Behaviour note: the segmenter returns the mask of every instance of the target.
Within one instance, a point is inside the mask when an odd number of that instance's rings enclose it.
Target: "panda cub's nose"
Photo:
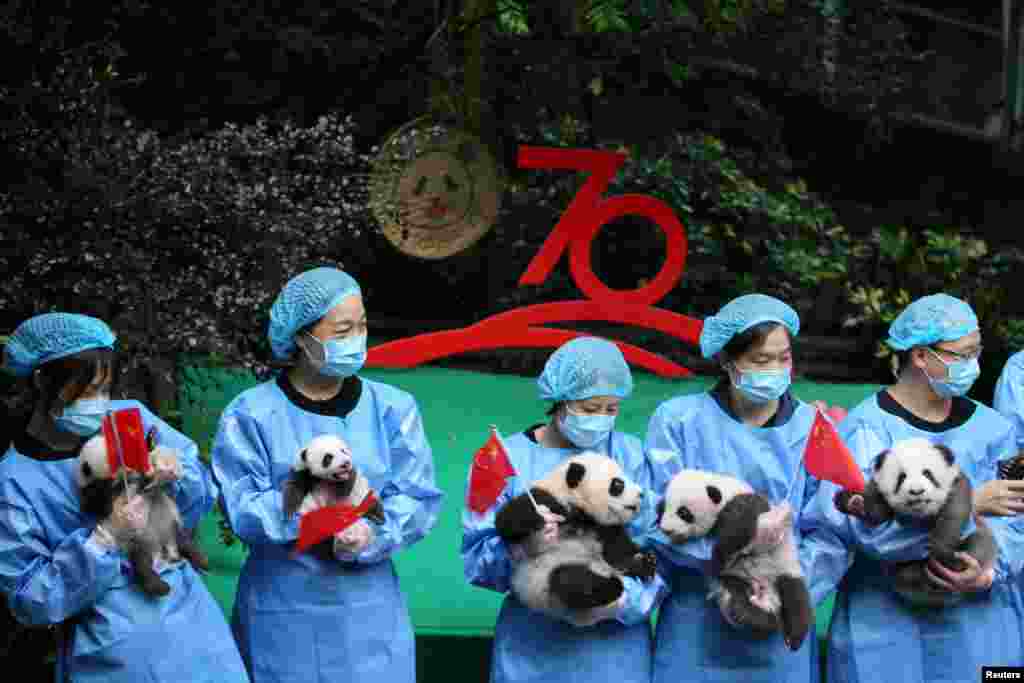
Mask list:
[[[924,494],[926,489],[922,488],[918,488],[920,489],[908,489],[908,494],[914,496],[920,496]]]

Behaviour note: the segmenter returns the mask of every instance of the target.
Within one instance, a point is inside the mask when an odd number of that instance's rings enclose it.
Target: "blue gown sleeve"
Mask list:
[[[385,522],[381,524],[369,522],[375,531],[374,541],[357,553],[337,552],[338,560],[363,564],[373,564],[388,559],[394,552],[411,546],[425,537],[437,523],[444,494],[436,485],[432,451],[427,439],[420,414],[414,399],[407,397],[403,404],[392,406],[384,415],[385,432],[389,439],[387,450],[390,457],[391,480],[378,492],[384,510]]]
[[[141,407],[147,429],[153,425],[158,429],[157,446],[169,448],[178,451],[183,473],[182,478],[170,484],[169,490],[177,505],[185,527],[190,530],[195,528],[199,522],[212,508],[216,495],[216,487],[209,469],[200,459],[197,444],[193,441],[170,426],[143,406]]]
[[[100,596],[112,586],[120,574],[122,554],[117,549],[104,546],[94,540],[91,529],[83,528],[73,531],[51,550],[32,504],[8,488],[0,499],[0,585],[12,613],[19,622],[31,626],[56,624],[76,615],[96,603]]]
[[[651,470],[651,490],[659,497],[663,496],[670,481],[680,470],[686,468],[686,452],[683,432],[672,426],[680,424],[679,416],[672,414],[667,404],[663,404],[656,409],[649,422],[646,435],[645,449]],[[681,544],[672,544],[658,526],[655,514],[650,521],[649,530],[646,538],[658,555],[659,563],[659,573],[666,577],[671,567],[680,567],[698,571],[704,575],[708,574],[714,543],[713,539],[706,537],[693,538]]]
[[[652,487],[653,473],[642,443],[638,440],[624,440],[623,462],[626,466],[626,474],[639,486],[643,489],[644,494],[638,514],[627,527],[627,531],[635,543],[643,549],[651,548],[650,532],[657,524],[656,516],[657,495]],[[625,597],[622,605],[614,616],[616,620],[625,625],[630,626],[649,620],[651,611],[660,603],[667,591],[666,583],[660,573],[656,573],[652,580],[645,582],[633,577],[624,577]]]
[[[985,516],[985,520],[991,529],[999,550],[995,566],[994,582],[1016,581],[1024,568],[1024,518],[1020,514],[1011,516]],[[1014,428],[1008,428],[1003,437],[992,443],[987,454],[987,462],[984,467],[982,477],[987,480],[995,479],[998,475],[998,462],[1015,454],[1019,436]]]
[[[661,573],[656,572],[652,580],[645,582],[633,577],[624,577],[625,600],[615,616],[616,620],[625,625],[630,626],[648,621],[652,610],[658,606],[667,593],[667,585]],[[627,528],[634,541],[642,548],[649,548],[653,545],[648,538],[650,531],[656,524],[656,500],[648,484],[644,485],[645,496],[640,513]],[[644,478],[649,480],[649,474]]]
[[[852,520],[834,507],[833,496],[839,487],[827,481],[810,480],[808,484],[809,492],[798,520],[799,544],[799,558],[812,600],[812,604],[816,607],[835,590],[853,563],[856,551],[851,546],[852,534],[848,528]]]
[[[1019,352],[1008,360],[998,380],[994,391],[993,408],[1000,413],[1013,424],[1016,436],[1016,448],[1018,452],[1024,451],[1024,352]]]
[[[230,409],[221,418],[211,454],[213,476],[220,490],[221,505],[233,532],[247,545],[282,544],[293,542],[298,538],[299,514],[285,519],[282,492],[273,486],[270,467],[270,457],[255,420],[244,413]]]
[[[464,576],[470,584],[505,594],[511,589],[512,562],[508,546],[495,529],[495,517],[497,512],[513,498],[513,488],[511,477],[492,507],[479,514],[465,506],[462,511],[462,528],[463,534],[460,551],[463,562]],[[468,489],[470,473],[467,477],[466,491],[468,496]]]

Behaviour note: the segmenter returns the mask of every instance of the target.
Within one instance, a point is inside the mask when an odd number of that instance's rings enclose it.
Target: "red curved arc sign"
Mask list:
[[[650,328],[695,345],[703,324],[700,320],[652,306],[675,287],[685,269],[687,242],[684,228],[668,204],[652,197],[632,193],[604,199],[600,196],[625,160],[625,154],[592,150],[520,146],[518,164],[522,168],[568,169],[590,171],[590,175],[518,281],[520,286],[542,284],[567,248],[572,279],[588,300],[555,302],[528,306],[497,314],[465,328],[422,334],[369,348],[366,366],[406,368],[460,353],[500,348],[555,348],[586,333],[538,325],[560,321],[605,321]],[[667,256],[660,270],[646,285],[632,290],[617,290],[607,287],[592,270],[590,245],[603,225],[625,214],[643,216],[654,222],[665,235]],[[666,377],[688,376],[693,373],[661,356],[616,340],[627,361]]]

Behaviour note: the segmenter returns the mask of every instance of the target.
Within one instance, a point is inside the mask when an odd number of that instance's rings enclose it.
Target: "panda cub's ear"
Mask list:
[[[942,444],[934,444],[934,448],[943,456],[946,462],[949,466],[953,466],[955,463],[955,456],[953,452],[946,445]]]
[[[585,474],[585,467],[579,463],[575,462],[570,464],[566,474],[566,483],[569,489],[577,487],[583,479]]]
[[[293,467],[293,470],[298,471],[304,470],[308,468],[308,458],[307,451],[305,448],[300,451],[299,457],[297,461]]]
[[[881,452],[876,458],[874,465],[874,471],[879,472],[882,467],[889,452],[889,450],[887,449]]]

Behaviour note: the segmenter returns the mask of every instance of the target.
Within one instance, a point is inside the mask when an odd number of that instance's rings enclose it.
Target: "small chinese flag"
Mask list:
[[[834,427],[821,412],[817,411],[804,454],[804,460],[807,471],[818,479],[831,481],[846,489],[857,492],[863,492],[865,485],[863,475],[852,454],[843,442]]]
[[[482,514],[493,505],[505,487],[507,478],[516,474],[496,430],[492,429],[492,433],[485,444],[476,453],[473,460],[467,497],[467,507],[477,513]]]
[[[141,414],[138,408],[132,408],[114,411],[106,415],[101,423],[111,474],[116,473],[122,464],[127,468],[144,474],[150,471],[149,447],[143,428]]]
[[[304,514],[300,519],[299,537],[293,553],[301,552],[334,535],[343,531],[353,524],[367,512],[376,501],[373,491],[370,491],[359,506],[354,506],[345,503],[321,508]]]

